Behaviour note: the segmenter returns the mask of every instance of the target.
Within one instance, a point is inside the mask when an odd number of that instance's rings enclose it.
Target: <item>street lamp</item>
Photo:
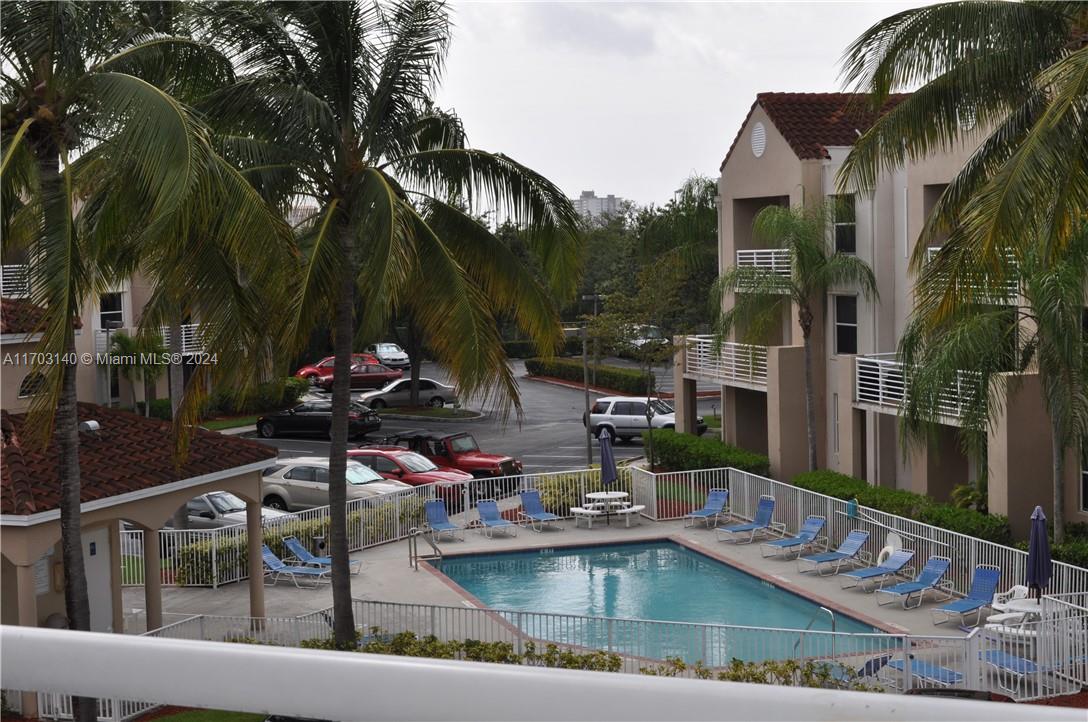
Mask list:
[[[118,320],[106,320],[101,322],[102,328],[106,334],[106,345],[107,377],[107,401],[106,406],[112,409],[112,360],[111,337],[111,332],[123,328],[123,322]]]

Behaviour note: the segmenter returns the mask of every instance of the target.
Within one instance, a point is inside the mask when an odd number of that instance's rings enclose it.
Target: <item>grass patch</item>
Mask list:
[[[130,555],[122,555],[122,577],[126,582],[139,585],[143,585],[144,577],[143,561],[141,557]]]
[[[244,426],[255,425],[259,417],[255,415],[223,418],[211,419],[201,422],[200,425],[209,430],[216,431]]]
[[[721,417],[713,416],[704,417],[704,422],[709,428],[716,429],[720,429],[722,425],[722,421]]]
[[[258,722],[265,719],[266,715],[240,712],[209,710],[188,710],[166,715],[154,717],[155,722]]]
[[[376,412],[380,415],[391,414],[407,415],[436,418],[473,418],[479,415],[475,412],[461,408],[445,407],[401,407],[381,409]]]

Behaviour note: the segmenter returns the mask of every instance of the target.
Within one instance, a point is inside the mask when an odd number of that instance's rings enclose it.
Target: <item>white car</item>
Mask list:
[[[410,379],[398,379],[390,382],[380,389],[363,393],[359,398],[360,402],[372,409],[376,410],[388,407],[401,407],[410,405],[410,391],[411,383]],[[420,378],[419,383],[419,403],[434,407],[440,407],[451,403],[456,404],[458,400],[455,388],[428,378]]]
[[[411,367],[411,362],[408,356],[401,347],[394,343],[385,342],[367,346],[364,352],[371,354],[377,358],[385,366],[396,369],[407,369]]]
[[[262,472],[262,486],[263,504],[274,509],[295,511],[328,505],[329,459],[321,457],[298,457],[287,459],[281,459]],[[371,497],[412,488],[408,483],[385,479],[372,469],[357,462],[347,461],[347,501]]]
[[[675,429],[675,411],[668,403],[656,398],[650,399],[650,424],[647,423],[647,397],[614,397],[599,398],[590,409],[589,426],[595,437],[599,437],[601,430],[607,428],[613,439],[626,442],[651,427],[655,429]],[[697,417],[697,432],[701,435],[707,428],[702,417]]]
[[[216,491],[199,495],[187,502],[188,520],[188,529],[207,529],[246,523],[246,502],[232,493],[225,491]],[[294,517],[294,515],[284,511],[267,507],[261,507],[262,524],[285,517]]]

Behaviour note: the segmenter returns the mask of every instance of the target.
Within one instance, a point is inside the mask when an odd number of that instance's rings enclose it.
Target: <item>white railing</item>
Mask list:
[[[855,403],[872,405],[900,412],[909,402],[910,370],[892,353],[860,356],[855,357]],[[975,372],[957,371],[954,382],[941,390],[938,400],[938,410],[941,417],[950,423],[958,425],[977,391],[979,375]]]
[[[787,278],[791,275],[791,252],[787,249],[761,249],[757,250],[736,250],[736,267],[750,267],[768,271]]]
[[[28,264],[4,264],[2,268],[2,279],[0,285],[3,297],[16,298],[24,298],[30,296],[30,276]]]
[[[185,324],[180,327],[181,333],[181,354],[188,354],[199,353],[203,351],[205,347],[204,338],[204,331],[201,324]],[[164,346],[169,350],[171,334],[169,326],[162,326],[161,330]]]
[[[113,698],[100,698],[96,700],[98,720],[105,722],[123,722],[137,718],[148,710],[158,706],[155,702],[132,701]],[[38,709],[38,717],[46,719],[66,720],[73,719],[72,700],[71,696],[65,694],[51,693],[39,693],[37,697]]]
[[[1023,582],[1026,577],[1027,553],[1018,549],[983,540],[860,505],[852,517],[849,502],[736,469],[719,469],[653,474],[643,469],[632,468],[633,486],[647,494],[654,493],[657,499],[647,507],[645,515],[654,520],[681,519],[686,513],[702,507],[710,488],[726,488],[730,490],[729,503],[733,515],[748,519],[753,517],[761,495],[772,495],[776,501],[774,520],[785,524],[789,534],[798,531],[808,515],[817,514],[827,518],[825,530],[831,546],[836,547],[853,528],[871,532],[865,549],[874,559],[885,544],[885,534],[894,531],[902,537],[904,547],[915,550],[915,561],[921,564],[930,556],[950,557],[952,564],[947,576],[955,593],[965,595],[968,591],[975,567],[980,564],[995,565],[1002,570],[1001,589]],[[1088,594],[1088,569],[1054,561],[1052,578],[1048,591],[1054,594]]]
[[[767,347],[730,342],[722,342],[716,351],[713,335],[687,336],[685,373],[723,384],[740,386],[750,388],[765,389],[767,382]]]
[[[1041,722],[1083,720],[1083,710],[1011,705],[921,697],[902,697],[890,705],[886,696],[830,690],[599,673],[568,670],[314,650],[286,650],[261,645],[223,644],[111,634],[0,626],[0,655],[5,686],[92,697],[137,699],[181,706],[366,722],[393,719],[439,720],[467,718],[518,722],[540,719],[542,714],[558,722],[589,719],[664,720],[696,719],[735,720],[852,720],[955,719],[965,722],[989,722],[995,718]],[[297,684],[283,684],[284,679],[307,679],[304,695]],[[224,680],[238,679],[239,670],[245,670],[246,684],[224,684]]]
[[[977,301],[1001,305],[1012,305],[1018,302],[1020,287],[1018,261],[1013,253],[1009,252],[1005,254],[1008,271],[1004,278],[995,282],[991,275],[983,271],[973,272],[960,279],[960,286],[975,296]],[[930,262],[942,249],[938,246],[931,246],[926,249],[926,263]]]
[[[112,341],[118,333],[122,333],[130,335],[135,335],[136,329],[125,327],[126,328],[111,329],[107,332],[106,330],[98,329],[94,329],[94,344],[95,354],[103,354],[109,352]]]

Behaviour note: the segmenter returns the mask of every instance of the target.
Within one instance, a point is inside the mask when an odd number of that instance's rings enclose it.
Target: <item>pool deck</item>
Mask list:
[[[929,610],[941,603],[928,601],[920,608],[906,611],[897,606],[878,606],[873,594],[841,589],[838,578],[799,573],[796,562],[762,557],[758,544],[735,544],[717,541],[714,529],[690,528],[679,521],[655,522],[643,519],[641,524],[626,529],[622,523],[575,529],[573,519],[562,522],[562,531],[550,530],[539,533],[520,527],[517,538],[497,535],[492,540],[471,529],[463,541],[444,541],[439,545],[445,556],[526,549],[668,539],[732,565],[829,608],[889,632],[929,636],[966,636],[954,622],[934,626]],[[352,577],[352,596],[367,600],[455,606],[482,606],[453,582],[422,561],[417,572],[409,564],[408,542],[404,540],[353,553],[351,558],[363,560],[363,573]],[[163,587],[164,622],[176,621],[178,615],[248,615],[248,581],[217,588]],[[328,584],[315,589],[297,589],[287,580],[265,590],[267,616],[293,616],[326,608],[333,602]],[[142,612],[144,605],[142,586],[124,589],[126,632],[143,632]],[[420,542],[420,550],[430,550],[425,542]],[[692,594],[703,594],[706,590],[692,589]]]

